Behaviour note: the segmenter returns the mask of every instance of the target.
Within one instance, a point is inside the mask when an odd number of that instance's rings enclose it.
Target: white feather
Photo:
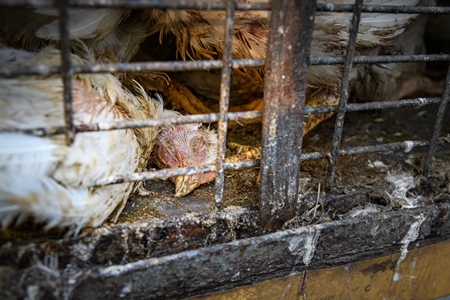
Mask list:
[[[102,39],[108,35],[111,31],[115,29],[118,24],[122,19],[123,10],[117,9],[108,9],[104,8],[102,9],[71,9],[69,12],[69,33],[71,38],[82,39],[94,39],[92,38]],[[41,38],[53,40],[58,40],[60,35],[59,30],[59,18],[50,23],[43,26],[37,30],[36,35]]]
[[[12,173],[29,176],[32,175],[37,177],[48,175],[54,168],[58,158],[55,151],[57,147],[51,140],[20,134],[14,134],[4,133],[0,135],[0,170],[3,174]]]
[[[36,220],[45,222],[48,227],[69,226],[75,233],[84,226],[99,226],[116,211],[116,218],[124,206],[131,192],[137,187],[133,183],[128,183],[97,187],[91,186],[96,180],[117,174],[126,174],[134,172],[145,167],[149,159],[158,129],[154,128],[137,130],[119,130],[100,132],[79,133],[70,147],[66,146],[63,136],[43,138],[15,133],[0,133],[0,222],[3,227],[20,222],[28,216],[33,216]],[[162,102],[147,98],[137,86],[135,92],[139,97],[124,89],[116,78],[108,74],[80,75],[73,78],[74,123],[78,125],[130,119],[158,117],[162,111]],[[5,129],[31,128],[63,125],[62,82],[57,76],[46,77],[33,76],[0,80],[0,128]],[[60,52],[53,49],[45,49],[26,60],[17,61],[13,58],[26,57],[22,51],[0,49],[0,57],[5,53],[12,58],[6,65],[24,66],[35,64],[36,60],[44,64],[51,65],[59,63]],[[87,63],[76,56],[72,56],[72,62]]]

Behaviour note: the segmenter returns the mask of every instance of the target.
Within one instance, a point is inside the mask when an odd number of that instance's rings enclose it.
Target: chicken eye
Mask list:
[[[180,163],[177,158],[174,157],[172,147],[168,145],[163,145],[165,146],[160,146],[157,151],[157,155],[160,161],[164,163],[167,166],[171,167],[175,167],[179,165]]]
[[[190,142],[190,145],[193,151],[195,152],[200,150],[206,143],[205,139],[202,137],[193,137]]]

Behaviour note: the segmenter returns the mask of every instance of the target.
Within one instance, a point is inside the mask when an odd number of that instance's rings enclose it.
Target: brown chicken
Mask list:
[[[161,43],[171,40],[175,41],[175,50],[178,56],[185,60],[190,59],[221,59],[224,42],[225,13],[221,11],[181,11],[180,10],[150,10],[143,13],[146,20],[154,20],[150,31],[158,35]],[[415,54],[424,52],[423,37],[425,26],[425,16],[409,14],[363,13],[360,24],[356,47],[356,55]],[[381,65],[356,65],[351,73],[350,90],[357,98],[367,101],[380,101],[395,100],[415,93],[408,81],[412,76],[423,73],[424,64],[393,63]],[[242,59],[246,58],[265,59],[269,34],[269,13],[265,11],[235,11],[235,20],[232,53],[233,59]],[[344,56],[346,51],[351,13],[342,13],[316,12],[311,50],[311,56]],[[342,74],[342,65],[322,65],[308,67],[307,92],[306,106],[338,105]],[[231,94],[239,99],[241,108],[252,107],[259,109],[263,106],[251,103],[242,107],[246,100],[252,100],[256,94],[261,93],[264,80],[264,68],[259,68],[235,69],[232,78],[236,85],[232,85]],[[178,79],[192,90],[194,94],[211,99],[218,99],[218,82],[220,82],[220,72],[194,71],[179,75]],[[187,93],[180,93],[169,84],[165,93],[176,100],[185,110],[191,113],[209,113],[211,109],[198,105],[198,99]],[[364,4],[377,5],[397,5],[414,6],[421,5],[420,0],[367,0]],[[332,114],[307,116],[304,126],[304,135],[318,123]],[[414,85],[421,81],[413,78]],[[352,4],[354,1],[337,1]],[[254,0],[244,2],[262,2]],[[195,104],[189,106],[189,100]],[[234,101],[233,96],[230,103]]]

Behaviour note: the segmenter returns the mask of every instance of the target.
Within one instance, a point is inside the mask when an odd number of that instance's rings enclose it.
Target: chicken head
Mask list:
[[[175,125],[163,127],[159,135],[156,153],[156,163],[161,168],[177,168],[212,164],[216,159],[218,142],[217,137],[215,132],[198,124],[185,124],[181,125]],[[212,181],[215,177],[215,172],[210,172],[201,174],[180,176],[171,179],[175,184],[175,193],[174,197],[182,197],[188,194],[202,184]]]

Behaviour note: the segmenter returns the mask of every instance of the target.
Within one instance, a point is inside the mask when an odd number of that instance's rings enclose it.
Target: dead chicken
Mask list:
[[[159,128],[148,128],[79,133],[75,137],[74,143],[70,146],[66,145],[64,136],[41,137],[11,132],[18,129],[59,126],[64,126],[62,94],[63,90],[61,78],[56,76],[22,76],[17,78],[0,80],[0,146],[0,222],[3,227],[21,222],[29,216],[33,216],[35,220],[45,223],[47,227],[69,227],[75,235],[82,227],[90,226],[95,227],[100,226],[110,215],[114,221],[123,208],[130,194],[138,189],[139,185],[134,183],[125,183],[103,186],[94,186],[95,181],[112,175],[138,172],[145,169],[150,158]],[[73,117],[75,125],[87,125],[95,123],[160,117],[163,112],[162,102],[151,98],[136,84],[132,92],[123,88],[121,84],[114,76],[107,74],[74,75],[72,83],[74,113]],[[60,51],[52,48],[45,48],[37,53],[11,49],[0,49],[0,64],[5,67],[18,66],[24,67],[42,64],[51,66],[60,64]],[[91,63],[72,54],[71,60],[78,65]]]

